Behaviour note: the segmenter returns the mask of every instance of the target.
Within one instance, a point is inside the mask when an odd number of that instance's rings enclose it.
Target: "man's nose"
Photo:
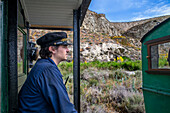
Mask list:
[[[67,48],[66,51],[67,53],[71,51]]]

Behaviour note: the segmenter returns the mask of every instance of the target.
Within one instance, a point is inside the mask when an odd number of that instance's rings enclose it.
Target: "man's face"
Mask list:
[[[69,50],[67,46],[68,45],[60,45],[56,51],[55,56],[55,57],[59,62],[67,60],[67,58]]]

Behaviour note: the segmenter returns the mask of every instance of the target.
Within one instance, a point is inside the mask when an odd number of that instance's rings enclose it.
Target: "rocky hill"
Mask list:
[[[111,61],[115,60],[116,57],[124,56],[129,58],[133,60],[140,60],[141,58],[141,45],[140,40],[144,34],[151,30],[154,26],[158,24],[164,20],[170,17],[170,14],[169,16],[165,16],[154,18],[139,21],[129,22],[110,22],[106,19],[104,14],[98,14],[89,10],[88,10],[85,17],[84,21],[81,27],[80,36],[81,45],[80,46],[80,57],[82,62],[88,61],[86,62],[88,62],[96,60],[103,61]],[[33,42],[39,37],[43,35],[48,32],[52,32],[53,31],[45,30],[31,30],[30,37]],[[68,35],[70,42],[73,42],[73,32],[71,31],[65,31]],[[72,47],[70,47],[71,52],[70,53],[70,58],[68,59],[72,60],[73,52]]]
[[[129,37],[141,39],[142,36],[143,38],[144,34],[145,34],[157,25],[159,24],[166,19],[170,17],[170,16],[161,16],[163,17],[159,17],[150,19],[144,20],[145,22],[141,24],[138,24],[132,27],[125,31],[122,35]]]
[[[128,22],[109,22],[105,16],[104,14],[98,14],[95,12],[91,12],[93,11],[88,10],[85,17],[82,27],[82,29],[83,29],[87,30],[91,32],[104,33],[108,34],[110,36],[123,36],[121,35],[128,37],[136,38],[140,38],[151,29],[156,25],[160,23],[166,19],[170,17],[170,15],[166,16],[159,17],[147,19],[138,21]],[[140,34],[139,32],[140,30]]]

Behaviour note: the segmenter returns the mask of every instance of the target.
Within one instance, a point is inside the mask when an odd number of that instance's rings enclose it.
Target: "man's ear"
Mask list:
[[[49,51],[53,53],[54,53],[55,49],[53,46],[49,46]]]

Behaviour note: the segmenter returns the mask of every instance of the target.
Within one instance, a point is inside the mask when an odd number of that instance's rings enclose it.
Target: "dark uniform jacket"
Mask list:
[[[32,69],[19,93],[19,113],[77,113],[72,103],[71,104],[64,84],[63,83],[62,75],[59,70],[57,66],[53,61],[53,60],[49,58],[47,59],[39,59],[35,65]]]
[[[169,49],[167,61],[168,61],[170,67],[170,49]]]

